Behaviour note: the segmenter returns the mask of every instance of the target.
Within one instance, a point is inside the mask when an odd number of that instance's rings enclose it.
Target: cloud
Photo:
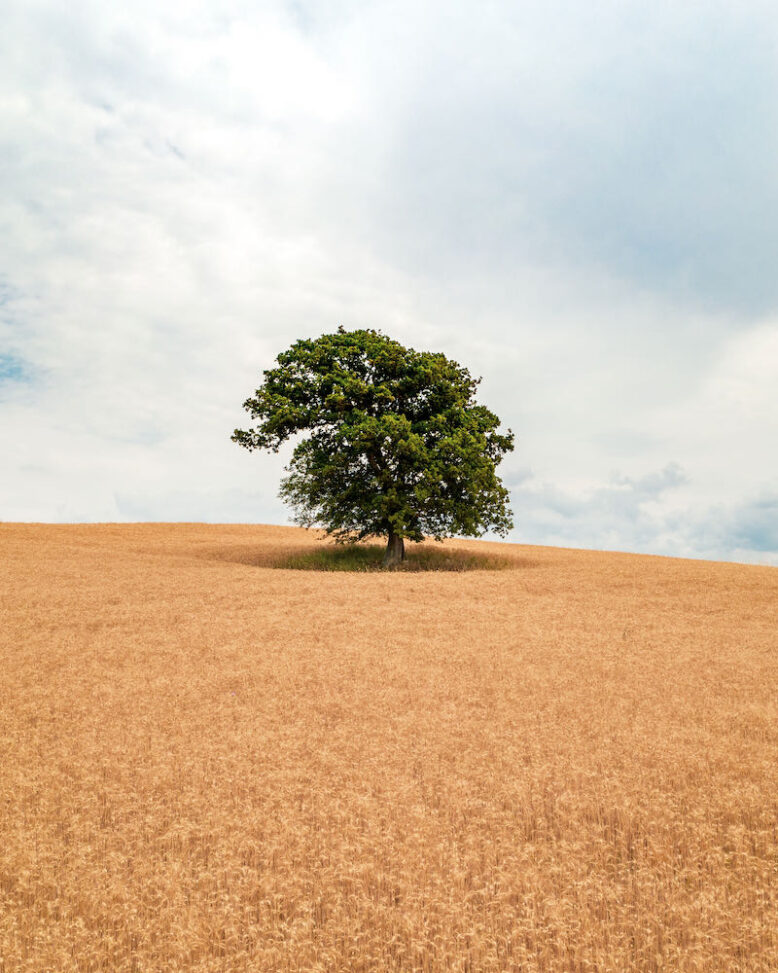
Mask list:
[[[774,563],[778,564],[778,493],[759,498],[749,503],[740,505],[730,512],[722,532],[739,549],[750,552],[762,552],[772,555]]]
[[[767,490],[759,495],[731,504],[717,504],[707,508],[696,508],[689,511],[687,516],[677,524],[678,532],[682,538],[686,549],[692,552],[694,556],[778,566],[778,485],[771,491]]]
[[[28,380],[28,369],[24,361],[12,355],[0,354],[0,385],[11,382],[23,382]]]
[[[513,490],[517,527],[516,534],[529,543],[552,543],[557,545],[642,551],[656,549],[658,539],[666,530],[667,513],[662,504],[663,495],[687,482],[687,476],[677,463],[669,463],[663,469],[634,478],[614,473],[605,484],[596,484],[588,488],[568,489],[529,477]]]
[[[678,464],[670,463],[663,469],[635,479],[619,475],[612,476],[609,482],[586,489],[568,490],[527,476],[512,492],[517,524],[514,536],[527,543],[614,550],[778,565],[778,491],[730,505],[699,506],[684,499],[677,503],[678,489],[689,484],[688,476]]]
[[[706,310],[765,313],[777,306],[778,286],[770,269],[778,252],[778,176],[770,162],[778,148],[773,63],[774,19],[768,5],[716,3],[706,7],[635,4],[583,6],[569,1],[504,8],[496,5],[449,8],[369,5],[351,30],[355,46],[376,35],[388,41],[371,59],[370,77],[383,115],[392,121],[393,137],[380,154],[381,187],[371,197],[373,219],[394,262],[449,277],[497,266],[503,274],[518,262],[582,268]]]
[[[757,498],[773,496],[778,464],[767,444],[776,440],[776,188],[772,10],[762,2],[675,5],[531,3],[520,6],[362,3],[199,1],[179,10],[142,2],[126,8],[82,0],[68,6],[11,1],[0,40],[2,143],[0,342],[2,384],[0,516],[6,519],[285,519],[276,494],[284,458],[244,455],[228,438],[246,420],[240,406],[276,355],[296,339],[346,327],[373,326],[414,347],[442,350],[484,377],[480,395],[517,434],[517,450],[503,466],[517,500],[517,540],[723,554],[756,537]],[[690,510],[703,511],[697,532],[680,529]]]

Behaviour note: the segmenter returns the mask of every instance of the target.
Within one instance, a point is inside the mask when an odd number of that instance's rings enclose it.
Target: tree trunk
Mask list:
[[[394,567],[402,562],[405,556],[403,537],[396,534],[390,530],[388,536],[388,541],[386,551],[382,563],[382,568],[387,568]]]

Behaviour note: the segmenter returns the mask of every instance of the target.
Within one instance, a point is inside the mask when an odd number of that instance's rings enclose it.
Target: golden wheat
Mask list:
[[[448,543],[445,551],[512,559],[507,571],[332,573],[279,569],[319,541],[293,528],[188,525],[66,526],[0,525],[2,671],[0,675],[0,971],[30,973],[216,971],[650,971],[776,971],[778,961],[778,571],[768,568],[508,545]]]

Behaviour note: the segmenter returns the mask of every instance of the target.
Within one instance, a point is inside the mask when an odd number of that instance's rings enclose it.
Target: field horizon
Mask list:
[[[318,534],[293,527],[198,523],[0,524],[0,642],[4,663],[0,676],[0,972],[214,971],[588,971],[775,971],[778,958],[778,567],[474,540],[422,544],[416,571],[345,570],[310,560],[322,546]]]
[[[617,548],[597,548],[527,543],[490,537],[480,538],[452,537],[439,542],[429,537],[420,543],[406,541],[407,549],[412,551],[416,548],[448,548],[453,545],[471,546],[476,550],[490,545],[497,549],[541,550],[621,555],[700,563],[741,565],[745,567],[770,568],[778,571],[778,567],[766,559],[762,562],[705,557],[691,554],[677,555]],[[282,531],[287,530],[296,536],[307,535],[307,544],[312,540],[318,545],[336,543],[327,537],[323,528],[303,528],[290,524],[242,522],[192,521],[0,521],[0,527],[67,528],[224,528],[241,528],[249,530]],[[385,548],[385,541],[380,538],[373,538],[358,542],[356,546],[373,545]]]

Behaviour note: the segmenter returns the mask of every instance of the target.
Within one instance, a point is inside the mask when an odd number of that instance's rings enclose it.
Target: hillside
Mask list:
[[[444,549],[491,570],[358,573],[283,569],[319,541],[297,528],[184,524],[60,526],[0,524],[0,753],[0,971],[15,971],[439,971],[773,971],[778,969],[778,569],[504,544],[451,542]]]

